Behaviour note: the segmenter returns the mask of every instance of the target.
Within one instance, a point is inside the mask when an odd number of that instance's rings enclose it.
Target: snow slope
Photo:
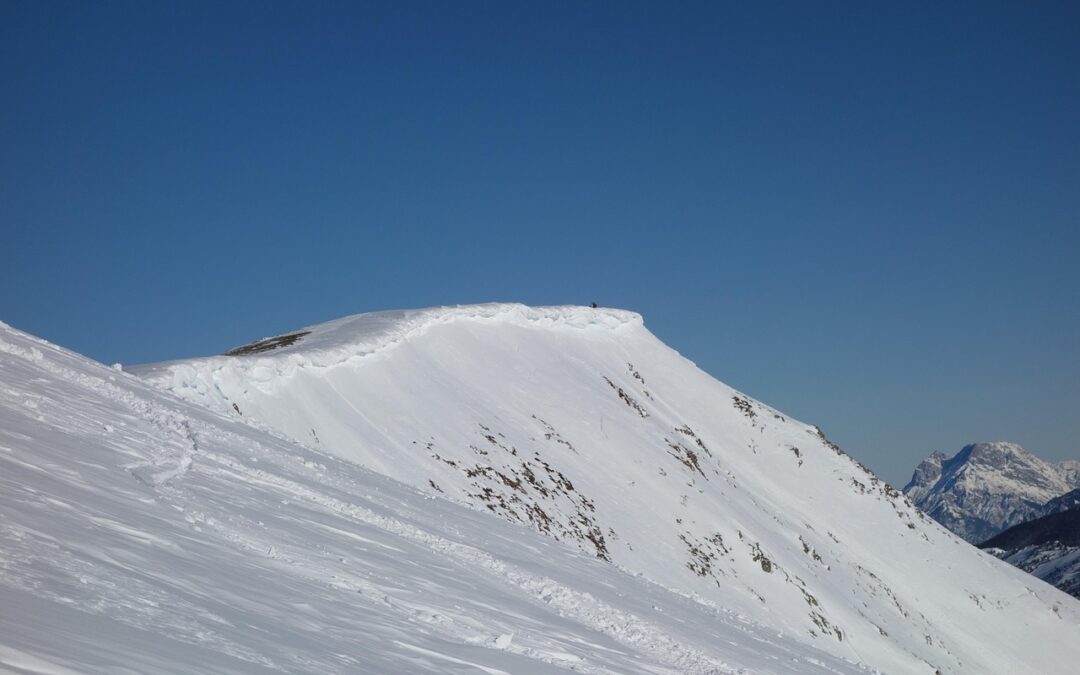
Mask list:
[[[209,409],[415,487],[443,501],[463,504],[542,533],[701,605],[769,627],[782,639],[887,673],[1066,673],[1080,659],[1080,608],[1074,599],[963,543],[826,440],[816,428],[793,420],[709,377],[649,333],[636,313],[604,309],[483,305],[357,315],[238,348],[227,355],[144,366],[135,371],[162,389]]]
[[[0,673],[555,673],[855,673],[860,669],[750,616],[686,598],[494,516],[427,495],[371,471],[170,396],[137,379],[0,324]],[[1037,623],[1053,618],[1034,597],[1019,598],[1013,611],[1037,608]]]
[[[903,490],[914,503],[936,520],[971,543],[979,543],[1014,525],[1041,516],[1044,503],[1080,485],[1075,462],[1050,463],[1039,458],[1016,444],[1003,442],[969,444],[950,459],[941,453],[934,453],[917,467],[912,479]]]

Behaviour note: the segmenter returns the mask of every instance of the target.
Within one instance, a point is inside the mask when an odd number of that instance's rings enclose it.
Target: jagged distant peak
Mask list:
[[[1006,441],[989,441],[973,443],[965,446],[952,458],[944,461],[945,464],[964,463],[978,463],[990,465],[999,468],[1010,461],[1043,462],[1019,444]]]
[[[1044,503],[1076,486],[1078,473],[1066,463],[1056,464],[1045,461],[1016,443],[1004,441],[970,443],[950,458],[936,452],[919,464],[904,491],[925,512],[968,541],[978,543],[1009,527],[1037,516]]]
[[[940,452],[934,452],[917,466],[910,481],[902,490],[913,500],[917,501],[931,489],[941,476],[943,462],[947,459],[947,454]]]

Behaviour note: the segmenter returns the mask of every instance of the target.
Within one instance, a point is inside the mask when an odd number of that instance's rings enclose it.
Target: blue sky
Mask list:
[[[537,304],[597,302],[641,311],[653,332],[720,379],[823,429],[889,481],[904,483],[920,457],[978,440],[1012,439],[1049,459],[1080,458],[1080,7],[1074,3],[495,3],[47,3],[6,1],[0,7],[0,319],[106,362],[134,363],[221,351],[254,338],[359,311],[500,300]]]

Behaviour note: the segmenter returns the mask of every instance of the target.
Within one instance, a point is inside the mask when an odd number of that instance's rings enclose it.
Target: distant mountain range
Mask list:
[[[1016,444],[1003,442],[969,444],[951,458],[937,452],[919,464],[904,491],[913,502],[941,524],[968,541],[1075,596],[1080,596],[1080,461],[1046,462]]]

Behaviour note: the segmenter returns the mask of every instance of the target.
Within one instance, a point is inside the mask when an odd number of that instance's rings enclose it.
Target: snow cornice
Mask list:
[[[361,313],[258,340],[218,355],[135,366],[131,370],[153,380],[168,379],[168,372],[191,367],[213,370],[235,368],[251,371],[259,367],[271,367],[281,375],[287,375],[296,368],[328,368],[393,348],[438,326],[456,323],[472,323],[496,326],[500,325],[556,331],[609,332],[644,326],[642,315],[631,311],[611,308],[597,308],[571,305],[529,306],[518,303],[487,303]]]

